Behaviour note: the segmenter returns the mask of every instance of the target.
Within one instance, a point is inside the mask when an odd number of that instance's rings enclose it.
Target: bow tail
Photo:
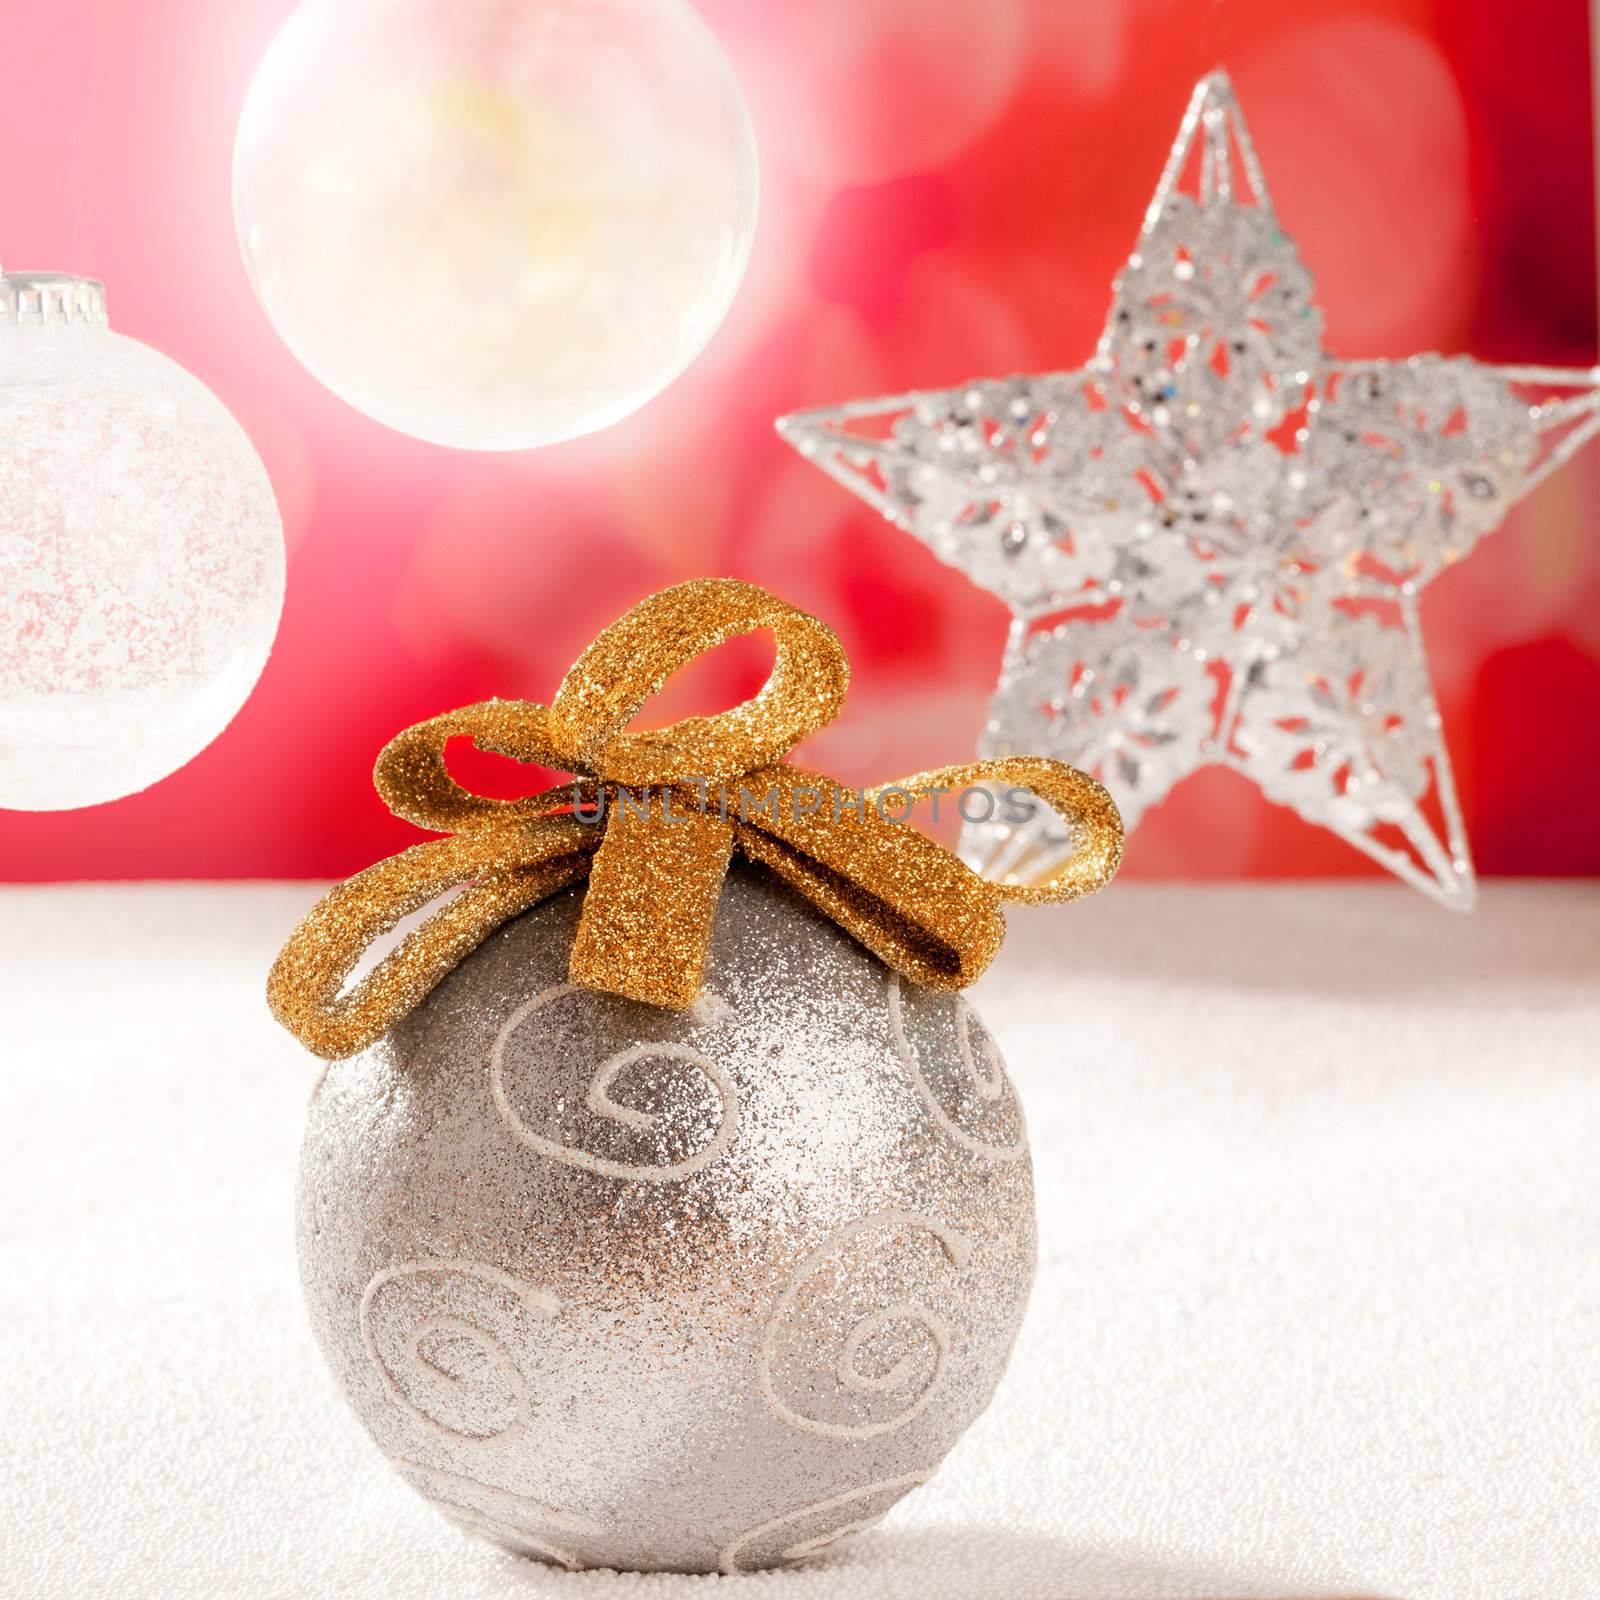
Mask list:
[[[771,871],[889,965],[916,982],[942,991],[963,988],[984,970],[1000,947],[1005,930],[997,889],[916,828],[889,818],[855,791],[844,791],[825,775],[785,765],[754,776],[777,800],[768,813],[743,819],[738,828],[740,851]]]
[[[487,829],[415,846],[362,872],[331,890],[301,922],[275,961],[268,982],[268,1003],[275,1017],[319,1057],[338,1060],[368,1047],[417,1004],[453,967],[499,925],[583,877],[589,870],[595,832],[566,818],[544,818],[512,828]],[[411,933],[347,994],[340,991],[364,952],[408,915],[461,884],[466,887]]]
[[[640,807],[624,792],[610,796],[610,815],[592,869],[569,968],[573,983],[680,1011],[692,1005],[700,991],[709,952],[715,910],[734,844],[734,824],[699,809],[678,790],[647,791]],[[664,811],[675,799],[682,810]]]

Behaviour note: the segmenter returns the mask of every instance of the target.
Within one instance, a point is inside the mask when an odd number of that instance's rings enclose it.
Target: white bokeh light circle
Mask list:
[[[746,266],[754,231],[758,186],[754,138],[740,88],[716,39],[685,0],[306,0],[269,51],[244,106],[235,157],[234,202],[241,249],[266,313],[291,350],[320,381],[364,414],[416,438],[464,449],[516,450],[586,434],[620,420],[665,388],[698,354],[725,316]]]
[[[177,770],[216,738],[248,697],[266,662],[282,611],[285,547],[279,514],[265,470],[243,430],[205,386],[166,356],[106,328],[100,286],[82,280],[0,276],[0,809],[76,809],[133,794]]]

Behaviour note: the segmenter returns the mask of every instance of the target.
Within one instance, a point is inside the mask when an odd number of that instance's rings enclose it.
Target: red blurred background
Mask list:
[[[805,755],[853,783],[969,756],[997,673],[1008,618],[1001,607],[779,444],[772,418],[797,408],[986,375],[1078,365],[1089,353],[1195,78],[1217,64],[1230,69],[1282,217],[1318,280],[1333,354],[1389,357],[1432,348],[1500,361],[1593,364],[1597,351],[1589,38],[1584,0],[1520,7],[1461,0],[698,0],[741,72],[762,145],[763,217],[750,274],[729,321],[700,362],[663,397],[607,434],[516,458],[456,454],[390,434],[322,391],[278,342],[252,298],[235,248],[228,186],[233,126],[253,70],[294,0],[10,0],[0,58],[0,260],[104,277],[116,328],[166,350],[214,388],[251,432],[280,494],[290,548],[288,605],[276,651],[252,702],[192,766],[139,797],[77,813],[0,816],[0,879],[344,874],[417,838],[387,814],[367,781],[375,751],[403,724],[491,694],[545,698],[596,629],[651,589],[689,576],[726,572],[763,583],[836,625],[856,666],[850,706]],[[1593,449],[1547,484],[1423,603],[1433,670],[1479,869],[1486,873],[1600,873],[1600,832],[1589,795],[1600,774],[1600,458]],[[1129,849],[1128,871],[1153,877],[1365,873],[1372,865],[1220,770],[1195,776],[1146,819]],[[706,707],[749,691],[760,661],[730,646],[685,688]]]

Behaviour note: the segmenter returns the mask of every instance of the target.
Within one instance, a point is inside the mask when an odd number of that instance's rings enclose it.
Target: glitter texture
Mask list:
[[[848,663],[832,630],[760,589],[732,579],[688,582],[650,597],[602,632],[569,672],[550,706],[496,700],[444,714],[403,732],[379,755],[374,782],[397,815],[456,837],[414,847],[353,877],[319,902],[284,947],[268,980],[268,1001],[277,1018],[316,1053],[338,1059],[374,1043],[496,925],[586,875],[592,880],[568,966],[573,983],[678,1010],[698,997],[722,881],[735,848],[766,867],[900,973],[932,988],[959,989],[979,977],[1004,938],[1003,901],[1070,901],[1109,882],[1121,858],[1122,830],[1115,806],[1099,783],[1059,763],[1037,758],[992,761],[919,774],[870,793],[857,811],[844,810],[842,790],[824,775],[772,762],[838,712],[848,680]],[[1047,877],[988,881],[895,814],[918,796],[984,783],[1037,795],[1072,832],[1074,845]],[[678,668],[731,637],[770,628],[777,647],[772,675],[756,697],[726,712],[644,732],[625,731],[643,705]],[[579,782],[514,802],[478,796],[457,785],[443,763],[448,740],[465,734],[486,750],[582,775]],[[457,887],[463,888],[346,993],[343,986],[367,948],[407,917]],[[777,799],[769,811],[724,816],[699,784],[732,780]],[[674,797],[672,822],[659,803],[646,815],[616,804],[619,784],[663,791]],[[609,801],[603,828],[572,816],[575,798],[586,809],[602,795]],[[805,812],[801,792],[815,793],[821,809]]]
[[[181,767],[220,733],[250,693],[268,657],[282,605],[285,563],[281,524],[267,475],[242,429],[202,384],[156,350],[107,330],[97,286],[75,279],[0,276],[0,807],[47,811],[92,805],[139,791]]]
[[[496,930],[381,1044],[329,1069],[313,1100],[301,1166],[298,1247],[313,1328],[343,1393],[401,1474],[457,1523],[510,1549],[567,1565],[733,1572],[802,1557],[878,1517],[933,1469],[994,1393],[1023,1315],[1036,1257],[1032,1183],[1020,1109],[992,1042],[964,999],[912,986],[764,872],[735,865],[722,896],[700,1001],[681,1013],[576,988],[565,980],[584,891],[571,889]]]
[[[1009,605],[1016,616],[982,748],[983,755],[1050,754],[1098,776],[1114,794],[1129,828],[1177,782],[1205,764],[1225,764],[1445,904],[1466,910],[1476,896],[1472,868],[1423,653],[1417,595],[1600,427],[1595,372],[1487,365],[1429,354],[1402,361],[1336,362],[1325,356],[1311,278],[1279,224],[1227,78],[1215,73],[1197,86],[1094,357],[1083,370],[986,381],[798,414],[778,426],[800,451]],[[1048,872],[1070,847],[1070,832],[1043,806],[1018,827],[966,829],[962,856],[990,876]]]

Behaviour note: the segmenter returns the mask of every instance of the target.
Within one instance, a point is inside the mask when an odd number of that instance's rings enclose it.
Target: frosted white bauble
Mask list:
[[[58,811],[131,795],[177,770],[217,737],[245,701],[266,663],[282,608],[285,561],[281,521],[265,470],[241,427],[203,385],[169,358],[106,327],[103,291],[89,280],[40,275],[0,277],[0,808]]]
[[[618,421],[662,390],[694,359],[723,319],[742,276],[752,240],[758,192],[754,140],[742,95],[718,43],[685,0],[306,0],[269,51],[243,109],[235,158],[234,197],[239,238],[254,285],[277,332],[317,378],[364,414],[421,439],[467,449],[515,450],[582,435]]]

